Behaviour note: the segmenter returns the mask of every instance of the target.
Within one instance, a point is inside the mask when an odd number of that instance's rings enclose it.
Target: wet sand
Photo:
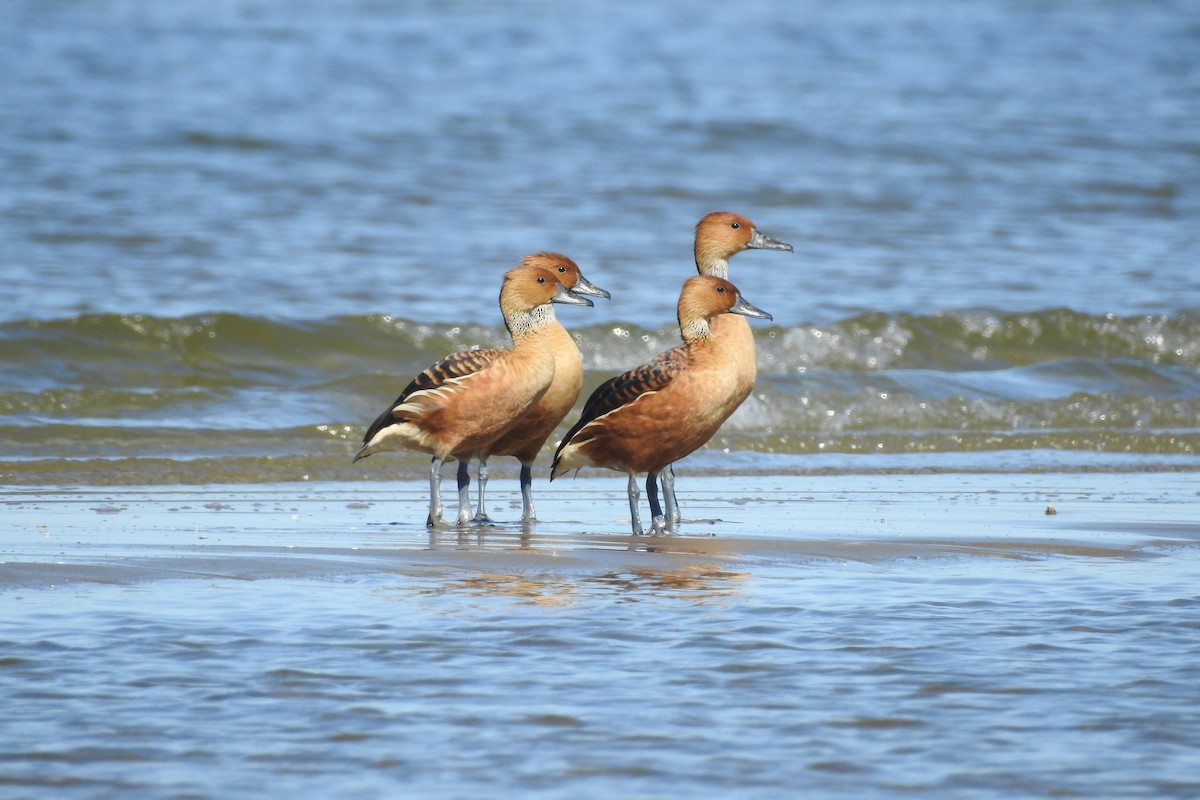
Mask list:
[[[9,489],[1,493],[0,589],[59,587],[81,583],[125,584],[166,579],[221,579],[322,578],[379,573],[434,575],[551,573],[566,578],[600,572],[836,561],[875,563],[899,559],[976,558],[1039,559],[1051,556],[1145,559],[1200,543],[1197,480],[1193,473],[1088,473],[1080,474],[991,474],[680,477],[680,499],[686,519],[679,536],[629,536],[623,477],[583,477],[537,488],[540,523],[522,527],[516,481],[492,480],[488,504],[497,524],[431,531],[424,526],[426,484],[422,481],[189,487]]]

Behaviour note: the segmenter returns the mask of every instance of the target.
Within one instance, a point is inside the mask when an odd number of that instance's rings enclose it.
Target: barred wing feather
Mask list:
[[[686,363],[686,350],[681,346],[661,354],[652,361],[628,371],[605,382],[596,388],[586,401],[580,418],[568,432],[557,449],[556,457],[573,438],[589,424],[609,413],[629,404],[641,397],[661,390],[671,383]]]
[[[483,349],[458,352],[446,357],[419,373],[405,388],[395,402],[374,421],[364,436],[364,443],[369,443],[380,430],[388,426],[412,417],[417,413],[440,405],[445,394],[453,392],[462,379],[481,371],[492,363],[504,351],[499,349]]]

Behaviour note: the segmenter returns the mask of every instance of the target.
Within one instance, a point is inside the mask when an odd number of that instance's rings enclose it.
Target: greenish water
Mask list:
[[[13,484],[150,484],[359,479],[394,474],[416,478],[425,471],[425,456],[397,454],[366,467],[349,465],[365,425],[411,376],[442,354],[477,345],[503,345],[502,325],[426,323],[378,315],[294,321],[215,314],[180,318],[109,314],[0,324],[0,442],[0,481]],[[873,470],[890,466],[875,456],[923,455],[922,468],[988,469],[996,451],[1057,452],[1056,470],[1075,453],[1078,468],[1134,463],[1139,469],[1200,467],[1200,325],[1191,314],[1121,317],[1054,310],[1040,313],[948,312],[930,316],[871,314],[827,325],[764,326],[759,332],[760,373],[755,392],[705,452],[690,460],[702,472],[756,470],[752,454],[776,456],[769,468],[799,473],[818,466],[803,457],[834,454],[869,456],[840,462],[840,470]],[[572,325],[584,357],[589,386],[672,345],[679,337],[671,326]]]

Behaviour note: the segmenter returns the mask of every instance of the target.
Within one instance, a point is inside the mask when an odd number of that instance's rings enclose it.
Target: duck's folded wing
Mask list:
[[[579,419],[563,439],[558,449],[560,452],[573,437],[590,423],[617,409],[627,405],[646,395],[659,391],[668,385],[683,367],[686,351],[680,347],[661,354],[652,361],[621,374],[603,383],[594,390],[586,402]]]
[[[381,429],[421,413],[427,413],[444,404],[446,398],[459,390],[464,380],[488,367],[503,351],[499,349],[483,349],[458,352],[444,358],[421,372],[408,384],[394,403],[375,420],[364,436],[364,443],[370,442]]]

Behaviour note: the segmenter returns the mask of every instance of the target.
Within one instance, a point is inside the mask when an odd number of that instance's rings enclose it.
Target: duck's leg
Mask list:
[[[666,507],[667,529],[673,532],[677,531],[681,520],[681,515],[675,490],[675,475],[672,463],[665,468],[662,474],[662,485],[665,505]]]
[[[522,463],[520,474],[520,485],[522,500],[522,522],[532,522],[537,520],[532,497],[532,463]]]
[[[639,508],[640,496],[640,491],[637,480],[636,474],[630,473],[627,488],[631,517],[632,535],[639,536],[644,534],[640,519],[640,512]]]
[[[471,510],[469,496],[470,477],[469,472],[470,458],[460,458],[457,473],[458,503],[457,525],[462,526],[468,524],[471,520]]]
[[[442,460],[435,456],[432,460],[430,474],[430,497],[429,512],[427,518],[427,527],[434,528],[443,526],[440,486]]]
[[[647,495],[652,517],[652,534],[661,535],[667,527],[667,521],[663,514],[658,495],[658,472],[652,471],[647,473],[646,486]]]
[[[488,479],[488,473],[486,461],[485,457],[480,457],[479,465],[477,473],[478,487],[478,505],[476,513],[472,521],[480,524],[492,522],[487,514],[485,496],[486,486]]]

